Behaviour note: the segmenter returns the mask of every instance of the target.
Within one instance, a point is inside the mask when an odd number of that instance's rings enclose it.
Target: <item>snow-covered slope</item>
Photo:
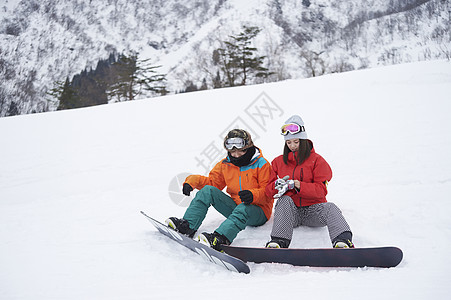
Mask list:
[[[215,299],[246,298],[253,299],[280,298],[415,299],[446,299],[451,291],[447,274],[450,265],[451,229],[449,196],[451,192],[451,140],[449,118],[451,111],[451,63],[444,61],[432,61],[337,74],[308,79],[184,94],[97,107],[0,119],[0,280],[0,299],[158,299],[180,297],[191,299],[213,295]],[[185,209],[172,198],[175,188],[171,181],[184,172],[205,174],[204,164],[212,164],[209,158],[217,147],[222,157],[221,139],[224,132],[238,123],[252,132],[256,143],[269,161],[282,152],[283,140],[279,133],[280,125],[292,114],[300,114],[304,119],[309,137],[314,141],[316,149],[331,165],[335,175],[329,185],[329,199],[342,209],[355,234],[354,241],[357,247],[395,245],[403,249],[405,255],[402,263],[394,269],[327,269],[265,264],[250,264],[251,275],[231,273],[187,251],[158,233],[138,212],[142,210],[163,221],[167,216],[181,216]],[[330,247],[326,229],[297,228],[292,247]],[[268,239],[273,219],[260,228],[248,228],[239,234],[233,244],[263,246]],[[224,219],[212,209],[202,226],[201,231],[212,231]]]

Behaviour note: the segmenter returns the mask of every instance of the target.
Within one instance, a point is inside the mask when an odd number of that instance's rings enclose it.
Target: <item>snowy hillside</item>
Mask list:
[[[185,299],[245,297],[249,299],[293,299],[299,297],[310,299],[445,299],[451,292],[448,276],[451,241],[450,201],[451,187],[451,140],[449,118],[451,111],[451,64],[446,61],[431,61],[337,74],[308,79],[184,94],[89,108],[4,118],[0,119],[0,285],[0,299],[157,299],[181,297]],[[185,209],[173,194],[179,187],[172,182],[182,173],[205,174],[205,168],[225,155],[220,142],[226,131],[237,124],[251,131],[255,142],[269,161],[282,152],[283,140],[279,133],[280,125],[292,114],[300,114],[304,119],[309,137],[314,141],[316,150],[330,163],[335,175],[329,185],[328,200],[337,204],[342,210],[355,234],[354,241],[357,247],[395,245],[404,250],[404,259],[398,267],[391,269],[346,269],[297,267],[273,264],[250,264],[250,275],[233,273],[209,263],[159,234],[138,212],[143,210],[161,221],[170,216],[181,216]],[[330,247],[326,229],[297,228],[292,247]],[[233,244],[263,246],[268,239],[273,219],[260,228],[248,228],[239,234]],[[212,209],[200,230],[213,231],[223,218]]]
[[[240,34],[243,25],[256,26],[262,29],[254,43],[261,55],[266,56],[265,65],[274,73],[266,82],[311,77],[312,64],[318,74],[322,72],[333,73],[401,63],[451,58],[450,16],[451,8],[449,1],[437,0],[346,0],[263,0],[202,0],[190,1],[168,0],[163,1],[109,0],[86,1],[82,0],[5,0],[0,3],[0,117],[17,114],[16,109],[20,114],[55,110],[59,103],[46,93],[66,78],[70,78],[86,69],[95,68],[99,60],[108,58],[111,53],[137,52],[142,59],[150,58],[153,64],[163,66],[158,71],[167,74],[168,88],[172,93],[182,90],[192,83],[200,87],[204,79],[210,89],[219,68],[212,60],[213,51],[232,35]]]

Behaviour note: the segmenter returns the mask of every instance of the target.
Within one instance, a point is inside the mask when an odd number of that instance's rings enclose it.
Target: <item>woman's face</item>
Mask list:
[[[242,156],[246,153],[246,150],[241,150],[234,148],[232,148],[234,149],[229,151],[231,156],[237,158],[241,157]]]
[[[299,147],[300,141],[299,139],[289,139],[291,140],[287,140],[286,143],[291,152],[295,152],[298,151]]]

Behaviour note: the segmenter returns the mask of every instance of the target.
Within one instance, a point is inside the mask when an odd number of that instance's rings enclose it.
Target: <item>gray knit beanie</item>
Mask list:
[[[286,120],[285,124],[295,123],[296,124],[300,125],[303,131],[298,132],[294,134],[288,132],[288,134],[284,136],[284,140],[297,139],[308,139],[307,134],[305,131],[304,126],[304,122],[301,117],[297,115],[293,115],[287,120]]]

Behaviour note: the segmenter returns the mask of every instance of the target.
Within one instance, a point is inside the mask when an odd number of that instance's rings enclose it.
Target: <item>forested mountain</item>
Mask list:
[[[218,58],[218,49],[223,49],[246,28],[258,28],[258,33],[249,46],[256,50],[264,68],[268,71],[266,76],[249,75],[246,84],[252,84],[323,75],[329,73],[424,60],[451,59],[451,3],[446,0],[352,0],[345,1],[329,0],[155,0],[151,1],[133,0],[5,0],[0,5],[0,116],[57,110],[60,100],[52,92],[62,82],[72,81],[75,76],[94,70],[100,62],[108,59],[113,55],[116,59],[125,54],[159,67],[158,72],[165,75],[166,82],[165,91],[171,93],[217,87],[218,77],[224,76],[224,66]],[[136,98],[153,97],[152,93],[141,92]]]

